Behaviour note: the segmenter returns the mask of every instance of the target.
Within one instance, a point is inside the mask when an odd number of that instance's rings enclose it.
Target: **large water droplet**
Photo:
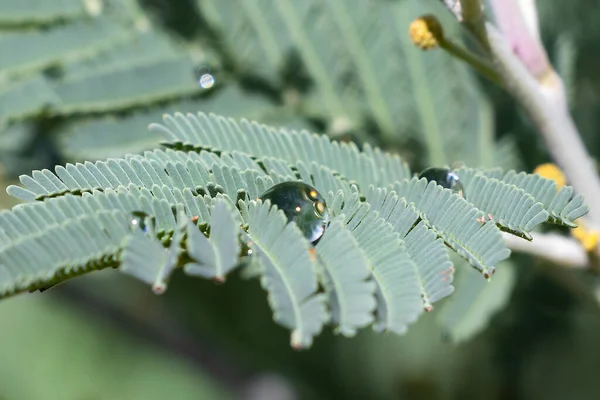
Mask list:
[[[316,189],[305,183],[298,181],[287,181],[273,186],[261,195],[259,198],[264,201],[268,199],[274,205],[285,213],[289,221],[294,221],[310,242],[316,244],[324,233],[329,218],[326,205],[325,200]]]

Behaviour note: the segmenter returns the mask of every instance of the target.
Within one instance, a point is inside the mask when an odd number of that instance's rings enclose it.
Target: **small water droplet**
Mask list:
[[[215,78],[209,73],[205,73],[200,76],[199,81],[199,85],[204,89],[209,89],[214,86],[215,82]]]

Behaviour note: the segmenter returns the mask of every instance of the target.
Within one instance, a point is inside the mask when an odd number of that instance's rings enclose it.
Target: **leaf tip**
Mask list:
[[[491,267],[489,268],[485,268],[483,272],[483,277],[489,282],[491,282],[491,278],[495,273],[496,268],[495,267]]]
[[[291,346],[294,350],[299,351],[304,349],[310,346],[310,343],[306,343],[307,341],[303,339],[302,334],[298,329],[294,329],[292,332],[291,337]]]
[[[161,295],[165,293],[167,288],[167,286],[165,283],[159,282],[161,283],[156,283],[152,286],[152,290],[154,294],[159,295]]]

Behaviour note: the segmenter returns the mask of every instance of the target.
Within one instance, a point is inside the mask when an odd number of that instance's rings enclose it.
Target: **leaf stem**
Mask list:
[[[496,70],[503,79],[507,90],[519,101],[537,127],[549,150],[553,157],[564,171],[569,181],[576,191],[584,195],[586,203],[590,205],[589,217],[594,228],[600,228],[600,182],[593,162],[585,147],[565,104],[562,82],[556,73],[552,70],[552,86],[539,82],[528,70],[512,49],[502,34],[491,23],[486,23],[486,29],[496,66]]]
[[[589,264],[588,256],[580,243],[573,239],[560,235],[551,233],[547,234],[532,232],[531,234],[533,238],[532,242],[527,241],[510,234],[504,233],[503,235],[507,247],[514,251],[530,254],[553,262],[559,265],[574,268],[586,268]]]
[[[440,46],[454,56],[464,61],[478,71],[482,75],[494,83],[500,86],[503,86],[503,82],[501,78],[495,70],[494,65],[485,59],[463,48],[451,40],[446,38],[439,41]]]
[[[483,13],[483,7],[480,0],[460,0],[462,12],[462,19],[461,23],[465,25],[475,36],[487,52],[490,48],[485,27],[485,17]]]

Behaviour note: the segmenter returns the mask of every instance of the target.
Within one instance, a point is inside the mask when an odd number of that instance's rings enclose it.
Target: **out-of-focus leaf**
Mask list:
[[[375,1],[369,2],[358,0],[344,2],[340,0],[323,1],[309,0],[300,2],[285,0],[274,3],[264,0],[196,0],[208,20],[217,26],[234,58],[248,72],[258,74],[280,69],[286,61],[291,51],[296,51],[313,83],[304,100],[309,113],[323,116],[339,125],[357,126],[364,123],[366,119],[373,119],[390,142],[413,136],[427,147],[430,164],[442,164],[465,158],[471,153],[470,148],[464,146],[466,135],[471,143],[479,139],[481,130],[488,129],[487,138],[491,137],[489,116],[479,114],[480,95],[466,67],[442,51],[422,52],[412,43],[408,35],[408,26],[416,17],[434,12],[442,20],[449,35],[457,31],[457,25],[440,3],[409,0],[398,2]],[[245,12],[233,13],[235,8],[242,8]]]
[[[149,62],[176,58],[184,53],[184,49],[179,47],[165,34],[154,30],[148,32],[138,33],[130,35],[126,41],[122,41],[96,54],[94,57],[81,59],[64,65],[63,70],[64,75],[71,79],[79,75],[84,75],[103,71],[109,69],[114,69],[126,67],[133,65],[142,65]]]
[[[199,99],[178,101],[167,106],[157,107],[122,118],[112,116],[104,118],[96,118],[74,123],[67,128],[61,136],[61,149],[70,158],[79,160],[86,159],[97,159],[120,156],[126,153],[135,153],[156,147],[162,136],[155,131],[148,131],[147,126],[152,123],[161,120],[163,115],[178,112],[195,114],[200,111],[248,118],[259,121],[299,129],[309,128],[308,124],[290,111],[277,106],[267,98],[246,92],[233,85],[228,85]],[[190,85],[194,84],[190,78]]]
[[[84,0],[4,0],[0,2],[0,25],[14,25],[33,24],[48,23],[62,19],[69,19],[83,16],[86,13]]]
[[[38,75],[30,78],[18,81],[15,83],[6,87],[0,87],[0,136],[2,127],[9,122],[24,119],[36,115],[48,107],[56,105],[61,101],[49,83],[43,76]]]
[[[477,272],[469,268],[460,268],[459,276],[455,281],[456,291],[447,301],[438,317],[444,334],[448,336],[454,343],[468,340],[485,329],[493,315],[506,305],[510,297],[515,282],[514,269],[512,263],[504,261],[491,282],[484,281]]]
[[[150,63],[139,65],[132,65],[109,69],[86,75],[82,74],[70,79],[66,79],[55,85],[55,89],[62,101],[58,113],[65,114],[80,112],[96,112],[122,109],[180,97],[200,92],[201,88],[195,84],[194,75],[195,64],[187,55],[168,60],[156,60]]]
[[[23,73],[42,69],[47,67],[90,56],[103,49],[117,42],[126,38],[127,30],[119,25],[111,18],[99,17],[55,27],[45,30],[30,30],[7,33],[0,36],[0,54],[4,55],[0,59],[0,73]]]
[[[519,154],[519,150],[514,136],[506,135],[495,142],[493,148],[493,153],[492,162],[490,166],[502,168],[504,170],[523,170],[524,167]]]
[[[11,125],[4,129],[0,129],[0,177],[4,174],[9,175],[18,175],[19,171],[30,169],[31,159],[26,151],[33,139],[34,135],[34,124],[30,123],[17,123]],[[5,190],[0,190],[0,197],[5,194]]]

